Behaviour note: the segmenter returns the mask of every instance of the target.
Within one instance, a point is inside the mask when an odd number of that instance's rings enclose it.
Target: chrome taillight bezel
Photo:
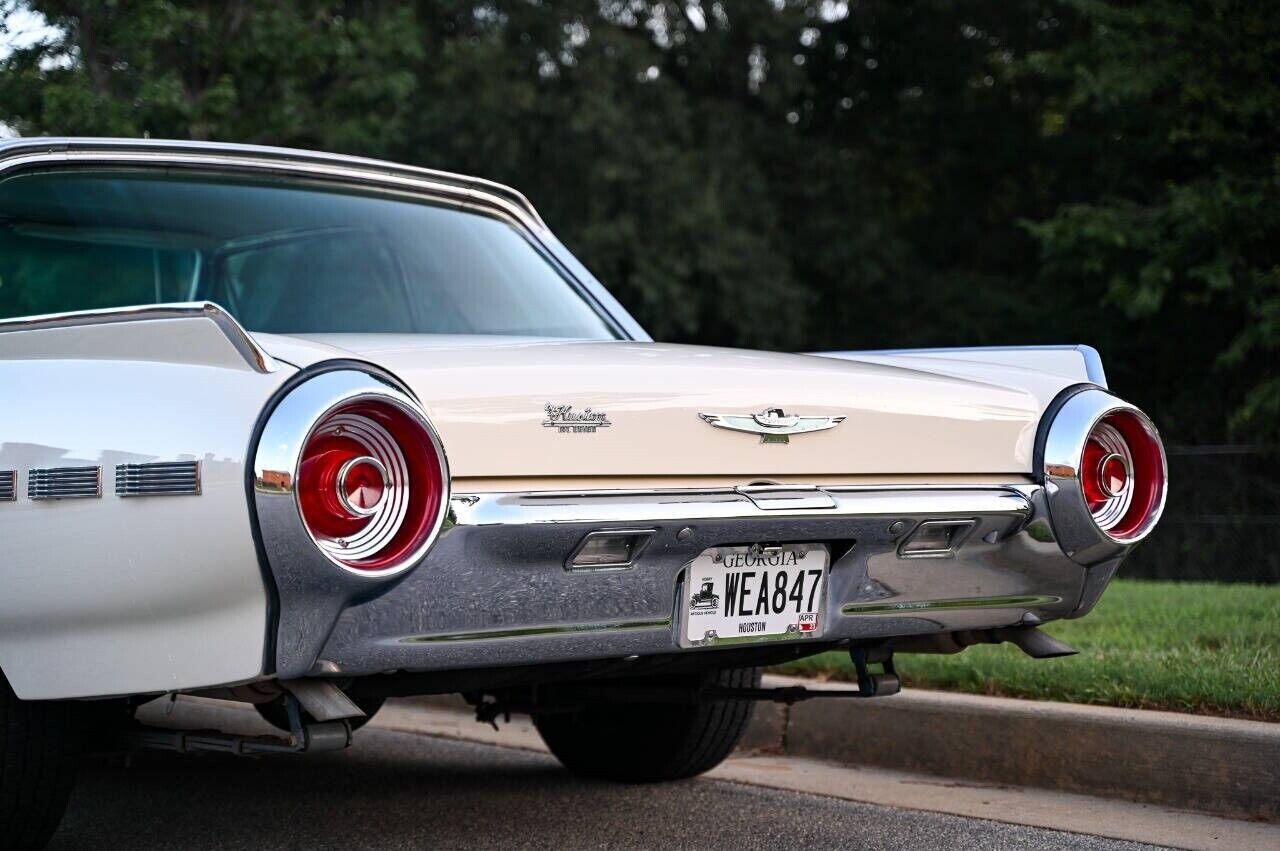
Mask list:
[[[1167,501],[1168,473],[1166,456],[1157,430],[1148,416],[1136,407],[1099,388],[1088,388],[1071,393],[1051,413],[1047,428],[1043,429],[1037,450],[1039,475],[1044,486],[1054,532],[1065,554],[1080,564],[1095,564],[1120,555],[1148,536],[1158,523]],[[1099,424],[1118,415],[1129,418],[1141,428],[1158,454],[1159,470],[1158,494],[1152,507],[1135,527],[1118,536],[1100,525],[1086,497],[1082,474],[1086,445]]]
[[[264,542],[289,549],[294,562],[303,556],[295,551],[305,543],[315,555],[347,574],[365,580],[376,580],[402,574],[421,562],[438,538],[448,513],[451,483],[447,457],[438,433],[417,401],[386,378],[355,369],[335,369],[313,375],[287,391],[265,421],[255,452],[252,483]],[[418,543],[392,563],[377,569],[366,569],[345,562],[318,541],[304,518],[299,483],[304,450],[318,427],[327,421],[333,413],[365,401],[392,406],[413,419],[439,466],[439,502],[425,524],[426,532]],[[283,510],[282,500],[288,500],[289,510]]]

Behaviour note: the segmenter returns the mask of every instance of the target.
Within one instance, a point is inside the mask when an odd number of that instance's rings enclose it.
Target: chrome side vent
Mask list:
[[[46,468],[29,470],[27,492],[28,498],[32,500],[51,500],[73,498],[95,498],[101,496],[101,468],[96,466],[85,467]]]
[[[17,475],[16,471],[8,470],[10,471],[0,471],[0,502],[11,501],[16,501],[17,485]]]
[[[164,462],[118,465],[115,470],[115,494],[120,497],[183,495],[197,495],[201,494],[200,461],[195,461],[181,462]]]

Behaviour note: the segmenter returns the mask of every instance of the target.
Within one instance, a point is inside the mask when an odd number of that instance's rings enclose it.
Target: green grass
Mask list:
[[[1178,711],[1280,721],[1280,586],[1121,580],[1113,583],[1093,612],[1081,619],[1048,623],[1046,631],[1080,649],[1078,656],[1033,661],[1011,645],[974,646],[956,655],[904,654],[896,658],[898,669],[906,686],[1016,697]],[[833,651],[778,668],[780,673],[829,679],[854,679],[848,656]]]

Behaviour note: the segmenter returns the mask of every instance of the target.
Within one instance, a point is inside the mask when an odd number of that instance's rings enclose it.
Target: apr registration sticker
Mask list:
[[[829,554],[825,546],[813,544],[788,544],[768,547],[718,547],[703,552],[689,566],[682,621],[682,642],[686,645],[729,642],[740,643],[782,638],[808,638],[820,634]]]

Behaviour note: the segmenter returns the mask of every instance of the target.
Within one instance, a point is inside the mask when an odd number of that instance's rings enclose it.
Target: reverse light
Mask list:
[[[899,555],[904,558],[934,558],[951,556],[976,523],[971,519],[965,520],[948,520],[926,521],[919,524],[903,542],[899,548]]]
[[[324,414],[312,429],[301,452],[296,491],[304,525],[317,546],[334,561],[357,572],[386,573],[406,565],[422,550],[436,530],[448,488],[442,452],[429,425],[418,412],[389,397],[372,396],[345,401]]]
[[[582,540],[566,563],[566,568],[570,570],[589,570],[622,569],[631,567],[652,538],[654,530],[603,531],[590,533]]]

